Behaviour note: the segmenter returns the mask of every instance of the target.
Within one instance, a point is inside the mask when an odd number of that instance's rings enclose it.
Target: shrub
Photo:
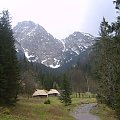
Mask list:
[[[45,101],[44,104],[50,104],[50,100],[49,99]]]
[[[10,110],[7,108],[3,108],[2,113],[3,114],[9,115],[10,114]]]

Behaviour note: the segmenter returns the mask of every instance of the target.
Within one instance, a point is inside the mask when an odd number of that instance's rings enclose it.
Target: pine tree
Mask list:
[[[111,69],[109,69],[112,64],[111,58],[113,57],[110,54],[112,46],[111,47],[112,43],[111,45],[112,41],[111,38],[109,34],[109,27],[108,22],[105,21],[105,18],[103,18],[103,21],[100,26],[100,36],[101,36],[99,41],[96,43],[95,48],[96,56],[95,63],[96,61],[95,67],[95,71],[96,79],[98,79],[99,86],[98,91],[98,99],[102,102],[106,103],[107,104],[111,104],[108,102],[112,102],[110,96],[111,98],[110,92],[111,94],[111,82],[112,82],[110,77],[109,72],[111,72]]]
[[[113,23],[112,24],[113,32],[115,32],[114,40],[114,44],[116,49],[115,50],[115,56],[114,54],[115,58],[114,61],[115,59],[115,68],[116,66],[115,73],[116,84],[115,89],[115,99],[114,97],[115,101],[115,110],[117,114],[119,120],[120,120],[120,60],[119,62],[120,56],[120,0],[116,0],[115,3],[116,3],[116,7],[118,14],[117,21]]]
[[[70,98],[71,92],[71,90],[70,83],[67,78],[66,75],[67,74],[64,74],[62,83],[61,90],[62,91],[61,94],[61,98],[60,98],[62,103],[66,104],[64,105],[66,106],[70,105],[72,101],[71,100],[71,96]]]
[[[103,18],[103,22],[102,22],[100,27],[101,29],[100,36],[101,34],[100,38],[95,45],[95,64],[94,69],[95,67],[95,72],[96,80],[97,78],[99,84],[98,91],[98,100],[108,105],[114,109],[115,109],[116,112],[119,120],[120,120],[120,83],[120,60],[119,62],[120,56],[120,16],[118,16],[117,19],[118,20],[110,25]],[[118,0],[114,3],[116,3],[116,7],[119,12],[120,9],[120,1]]]
[[[0,17],[0,75],[1,73],[0,80],[0,102],[6,104],[10,104],[16,102],[18,90],[19,76],[18,62],[16,57],[16,53],[14,45],[14,41],[12,29],[11,29],[9,13],[8,11],[3,11],[1,16]]]

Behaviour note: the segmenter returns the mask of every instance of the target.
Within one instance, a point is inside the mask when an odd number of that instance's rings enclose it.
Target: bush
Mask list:
[[[3,114],[9,115],[10,114],[10,110],[7,108],[3,108],[2,113]]]
[[[44,104],[50,104],[50,100],[49,99],[45,101]]]
[[[61,95],[57,97],[59,98],[57,99],[61,100],[62,103],[63,97]]]

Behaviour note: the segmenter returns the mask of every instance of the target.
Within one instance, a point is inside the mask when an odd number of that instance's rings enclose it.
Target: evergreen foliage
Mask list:
[[[10,23],[11,23],[8,11],[3,11],[0,17],[0,103],[5,104],[11,104],[16,102],[18,91],[19,77],[19,73],[18,62],[16,57],[16,53],[14,45],[14,41],[13,34]]]
[[[67,71],[67,76],[69,79],[71,84],[72,90],[72,92],[77,93],[83,93],[87,92],[96,93],[96,89],[97,87],[96,82],[91,76],[91,64],[93,60],[93,55],[92,48],[90,48],[80,54],[78,60],[77,64],[73,66],[70,70]]]
[[[71,93],[71,88],[70,83],[66,76],[66,74],[64,74],[62,83],[61,88],[61,94],[60,98],[61,102],[65,104],[65,106],[66,106],[70,105],[72,101],[71,100],[71,95],[70,97]]]
[[[97,79],[98,83],[98,95],[97,97],[99,102],[104,103],[111,107],[116,111],[119,120],[120,118],[120,80],[120,22],[119,18],[120,16],[118,16],[117,19],[118,20],[110,25],[108,22],[107,23],[104,17],[103,20],[103,21],[100,26],[100,37],[98,41],[96,43],[93,50],[95,54],[94,67],[93,67],[95,79]],[[116,3],[116,7],[118,10],[119,12],[120,8],[120,2],[119,0],[114,3]]]

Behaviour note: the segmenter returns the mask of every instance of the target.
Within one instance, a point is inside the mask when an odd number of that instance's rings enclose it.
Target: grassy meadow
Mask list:
[[[95,102],[96,102],[96,99],[94,98],[72,98],[72,104],[69,106],[65,107],[60,101],[57,97],[50,97],[51,104],[44,104],[44,101],[48,98],[32,98],[28,99],[23,97],[19,97],[19,100],[15,106],[9,107],[0,107],[0,120],[76,120],[71,116],[70,115],[70,111],[72,111],[74,107],[82,103]]]
[[[116,112],[104,104],[98,104],[96,108],[91,111],[92,114],[99,116],[100,119],[103,120],[117,120],[115,113]]]

